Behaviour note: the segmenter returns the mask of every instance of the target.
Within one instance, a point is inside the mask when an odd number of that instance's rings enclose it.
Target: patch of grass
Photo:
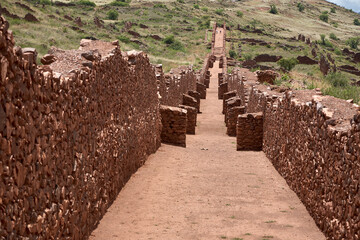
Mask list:
[[[227,237],[223,235],[219,237],[222,239],[227,239]]]
[[[202,7],[201,10],[205,12],[208,12],[208,8],[206,7]]]
[[[162,8],[167,9],[167,6],[165,4],[157,3],[158,4],[154,4],[154,8]]]
[[[88,6],[91,7],[95,7],[96,5],[95,3],[89,0],[81,0],[74,2],[78,5]]]
[[[220,8],[222,9],[216,9],[215,12],[216,14],[221,16],[224,15],[224,9]]]
[[[243,238],[239,238],[235,237],[235,238],[230,239],[232,240],[243,240]]]
[[[129,6],[129,3],[120,1],[114,1],[109,4],[112,6],[125,7]]]
[[[200,9],[200,8],[199,4],[195,4],[192,6],[196,9]]]
[[[277,221],[273,220],[269,220],[269,221],[264,222],[266,223],[275,223]]]
[[[329,35],[330,39],[336,40],[340,40],[339,39],[334,33],[330,33]]]
[[[118,35],[118,40],[125,43],[130,43],[130,38],[126,37],[127,36],[120,35],[119,37]]]

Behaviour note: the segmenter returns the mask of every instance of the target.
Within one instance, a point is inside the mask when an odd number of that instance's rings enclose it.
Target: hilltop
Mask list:
[[[267,53],[285,58],[295,58],[299,56],[312,56],[313,45],[291,40],[301,34],[313,42],[318,41],[318,53],[313,59],[319,62],[321,54],[328,55],[335,61],[334,65],[360,69],[359,63],[354,62],[351,56],[344,53],[342,49],[346,48],[355,53],[358,49],[351,49],[347,43],[349,39],[359,37],[360,27],[354,24],[354,20],[360,18],[359,14],[323,0],[306,0],[299,1],[277,0],[208,1],[166,0],[156,1],[134,0],[96,0],[92,2],[87,0],[55,2],[51,4],[50,0],[28,1],[3,0],[1,4],[15,18],[3,13],[9,21],[17,43],[22,47],[35,47],[39,53],[39,57],[47,53],[52,46],[64,49],[76,48],[82,38],[99,39],[109,41],[118,39],[122,50],[138,49],[147,53],[153,63],[162,63],[166,72],[179,65],[194,65],[195,69],[201,69],[204,57],[210,52],[209,45],[213,22],[225,22],[228,27],[228,42],[227,46],[228,56],[234,57],[235,65],[240,65],[242,61],[255,58],[259,54]],[[290,72],[280,78],[278,84],[299,88],[321,88],[329,90],[325,93],[347,99],[351,98],[360,101],[358,87],[353,87],[360,79],[358,75],[346,72],[342,72],[326,80],[317,65],[307,65],[299,64]],[[337,83],[333,86],[332,82],[336,82],[344,78],[348,89],[344,91],[330,88],[337,87]],[[265,44],[247,43],[242,39],[264,40]],[[37,21],[31,22],[23,19],[27,13],[31,13]],[[278,69],[277,63],[264,63],[263,66]],[[269,13],[271,3],[275,5],[278,14]],[[321,42],[321,34],[325,34],[325,40]],[[241,43],[241,54],[237,49]],[[320,15],[327,15],[322,21]],[[303,7],[301,12],[299,8],[300,3]],[[240,31],[246,29],[252,31]]]

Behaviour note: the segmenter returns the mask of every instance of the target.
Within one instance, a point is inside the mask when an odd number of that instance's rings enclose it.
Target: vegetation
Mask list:
[[[360,20],[358,19],[354,19],[354,25],[359,26],[360,26]]]
[[[287,71],[290,71],[298,64],[298,60],[296,58],[292,58],[288,59],[283,58],[281,59],[277,62],[279,66]]]
[[[271,4],[270,6],[270,10],[269,13],[276,14],[278,14],[278,11],[275,4]]]
[[[237,11],[236,15],[239,17],[243,17],[243,12],[239,11]]]
[[[224,9],[216,9],[215,12],[216,14],[220,15],[224,15]]]
[[[193,7],[196,9],[200,9],[200,6],[198,4],[194,4]]]
[[[231,58],[236,58],[237,56],[236,52],[233,50],[229,50],[229,54]]]
[[[109,4],[112,6],[126,7],[130,5],[129,4],[128,2],[120,1],[113,1],[113,2]]]
[[[334,8],[335,7],[331,8],[330,12],[332,13],[336,13],[336,9]]]
[[[297,6],[299,11],[302,12],[304,11],[305,7],[302,3],[298,3]]]
[[[322,13],[319,18],[321,18],[319,19],[325,22],[328,23],[328,19],[329,19],[327,11],[326,11]]]
[[[117,20],[119,15],[119,13],[115,10],[111,9],[113,10],[109,10],[107,14],[107,18],[111,20]]]
[[[351,38],[346,41],[347,44],[353,49],[357,49],[360,41],[360,38],[358,37],[353,37],[355,38]]]
[[[129,38],[125,36],[121,35],[122,36],[118,36],[118,40],[125,43],[130,43],[130,38]]]
[[[339,39],[334,33],[330,33],[329,35],[330,39],[335,40],[339,40]]]
[[[94,7],[97,5],[93,2],[89,0],[80,0],[76,2],[76,4],[85,6]]]

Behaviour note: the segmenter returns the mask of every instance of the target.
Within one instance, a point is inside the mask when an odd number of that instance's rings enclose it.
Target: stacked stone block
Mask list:
[[[221,84],[220,84],[218,88],[218,99],[223,99],[223,97],[224,93],[228,92],[228,83],[226,82]]]
[[[187,112],[187,124],[186,133],[189,134],[195,134],[196,125],[197,121],[197,110],[196,108],[184,105],[179,105],[179,108],[185,109]]]
[[[187,111],[181,108],[161,105],[160,110],[162,126],[161,137],[161,142],[175,145],[179,146],[186,147],[186,143],[187,121]]]
[[[196,85],[196,91],[200,93],[200,99],[206,99],[206,86],[204,84],[197,82]]]
[[[188,95],[196,99],[197,103],[197,107],[196,108],[198,113],[200,113],[200,93],[196,91],[188,91]]]
[[[226,101],[231,98],[236,96],[237,94],[237,93],[234,89],[234,91],[227,92],[223,94],[223,108],[222,113],[225,114],[226,112]]]
[[[263,135],[263,115],[262,111],[257,113],[250,113],[242,114],[238,116],[236,133],[237,139],[237,151],[262,151]]]
[[[198,104],[197,100],[193,97],[186,94],[183,94],[183,98],[182,105],[185,105],[193,107],[197,109],[198,105]]]
[[[230,109],[234,107],[241,106],[241,100],[238,96],[234,96],[236,97],[229,98],[226,102],[225,120],[226,127],[227,126],[228,120],[228,114]]]
[[[246,113],[245,112],[245,106],[237,106],[228,109],[227,127],[227,134],[230,136],[236,136],[237,123],[238,115]]]

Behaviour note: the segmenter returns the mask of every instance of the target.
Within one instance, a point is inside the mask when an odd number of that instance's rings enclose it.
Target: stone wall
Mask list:
[[[161,105],[160,108],[161,119],[162,123],[161,140],[163,143],[167,143],[179,146],[186,147],[186,143],[187,121],[187,110],[181,108]]]
[[[243,106],[237,106],[228,109],[227,120],[226,127],[227,125],[227,134],[230,136],[236,136],[236,129],[237,125],[238,115],[246,113],[245,112],[245,107]]]
[[[179,108],[185,109],[187,112],[187,118],[186,133],[189,134],[195,134],[196,127],[197,123],[197,109],[193,107],[185,105],[179,105]]]
[[[123,56],[118,47],[114,46],[108,53],[88,64],[91,68],[64,61],[73,69],[69,72],[54,72],[62,65],[38,66],[23,59],[21,48],[14,48],[14,39],[4,18],[0,17],[0,57],[1,61],[0,134],[1,157],[0,166],[0,239],[15,239],[25,238],[34,239],[86,239],[97,224],[128,179],[145,161],[148,155],[155,152],[160,145],[161,124],[157,91],[156,76],[146,55],[141,53],[128,58]],[[72,50],[63,52],[81,59],[81,50]]]
[[[247,113],[239,115],[238,116],[236,133],[237,139],[237,151],[258,151],[262,150],[263,138],[263,112],[257,113]]]
[[[320,229],[324,232],[328,239],[359,239],[360,233],[359,215],[360,193],[359,183],[360,169],[359,161],[360,151],[360,114],[358,106],[343,100],[328,96],[322,96],[318,91],[302,90],[285,93],[279,93],[275,96],[268,86],[258,85],[252,89],[248,105],[248,112],[264,112],[264,129],[263,150],[275,167],[302,201]]]

